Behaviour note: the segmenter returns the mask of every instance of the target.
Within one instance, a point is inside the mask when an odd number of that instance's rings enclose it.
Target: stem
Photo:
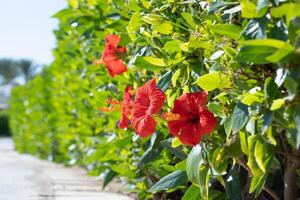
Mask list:
[[[263,190],[267,193],[275,200],[280,200],[280,198],[277,193],[268,187],[269,186],[264,185],[263,188]],[[252,174],[251,170],[250,169],[243,160],[239,159],[237,159],[237,163],[241,166],[248,171],[248,173]]]

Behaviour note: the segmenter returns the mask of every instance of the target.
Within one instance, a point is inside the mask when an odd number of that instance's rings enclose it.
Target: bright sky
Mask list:
[[[66,0],[0,0],[0,58],[14,58],[18,59],[23,58],[29,59],[40,64],[49,64],[53,59],[51,51],[56,45],[55,38],[52,30],[57,28],[58,21],[50,17],[58,11],[66,7]]]

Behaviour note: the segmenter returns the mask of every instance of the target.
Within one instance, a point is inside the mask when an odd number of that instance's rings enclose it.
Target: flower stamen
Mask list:
[[[180,119],[180,114],[176,114],[175,112],[175,114],[170,112],[166,112],[162,114],[161,117],[163,119],[169,121],[176,121]]]

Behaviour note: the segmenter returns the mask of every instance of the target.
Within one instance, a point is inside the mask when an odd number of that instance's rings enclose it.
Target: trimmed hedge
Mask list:
[[[256,199],[295,199],[298,195],[298,179],[300,135],[300,106],[299,102],[300,64],[300,4],[295,1],[260,0],[256,1],[243,0],[239,1],[153,0],[69,0],[69,7],[53,15],[60,21],[59,29],[55,31],[58,46],[53,52],[55,59],[43,72],[25,85],[14,88],[10,102],[10,121],[17,151],[30,153],[42,158],[71,165],[75,164],[85,166],[92,175],[104,174],[106,186],[115,176],[122,177],[128,190],[137,193],[139,199]],[[129,85],[133,86],[135,93],[140,93],[138,89],[153,78],[157,80],[157,87],[166,95],[166,101],[161,111],[150,116],[157,122],[156,131],[150,137],[142,138],[134,132],[136,121],[132,122],[133,128],[123,129],[118,128],[118,121],[121,116],[120,111],[110,106],[111,100],[122,101],[124,90]],[[171,137],[167,119],[159,116],[162,112],[175,115],[174,102],[182,95],[205,91],[209,94],[207,104],[199,103],[200,110],[213,113],[216,120],[216,128],[209,134],[201,132],[201,142],[193,147],[184,144],[180,131],[185,129],[185,123],[179,128],[178,137]],[[105,36],[113,34],[119,36],[121,40],[119,46],[126,47],[127,54],[122,58],[128,67],[126,72],[111,77],[105,67],[110,65],[104,56],[99,60],[104,50],[108,52],[105,42]],[[194,123],[210,123],[201,115]],[[191,134],[198,132],[191,128]]]
[[[9,119],[7,111],[0,111],[0,136],[9,136],[11,135],[10,130],[9,123]]]

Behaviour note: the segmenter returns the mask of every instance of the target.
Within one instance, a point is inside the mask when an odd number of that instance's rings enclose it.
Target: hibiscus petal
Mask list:
[[[205,107],[207,103],[207,97],[208,93],[206,92],[197,92],[193,93],[188,93],[184,94],[177,99],[174,103],[174,107],[173,112],[176,113],[181,114],[188,113],[192,112],[197,111],[202,107]]]
[[[127,71],[127,67],[123,62],[122,60],[111,60],[113,61],[105,62],[107,70],[108,70],[109,74],[113,77],[116,75],[121,74],[126,71]]]
[[[168,125],[171,135],[175,136],[173,137],[178,137],[180,132],[181,132],[181,130],[185,128],[187,126],[189,126],[189,123],[186,118],[181,118],[181,119],[174,121],[170,121],[169,120]]]
[[[143,137],[147,137],[154,133],[155,131],[156,125],[156,121],[151,116],[146,114],[146,115],[139,117],[140,118],[134,117],[132,118],[132,122],[134,130],[136,131],[139,136]]]
[[[200,117],[199,121],[202,135],[207,134],[213,131],[213,130],[216,126],[216,120],[213,114],[206,109],[202,108],[201,108],[199,112]]]
[[[197,126],[198,125],[191,125],[193,126],[189,126],[181,130],[180,135],[178,137],[181,142],[182,143],[190,146],[194,146],[198,144],[201,140],[202,135],[200,131]]]
[[[119,36],[115,35],[107,35],[105,39],[106,40],[106,44],[109,45],[113,46],[111,47],[114,48],[116,49],[121,40]]]
[[[128,128],[129,124],[129,118],[125,115],[122,114],[121,118],[118,124],[118,127],[122,129]]]

